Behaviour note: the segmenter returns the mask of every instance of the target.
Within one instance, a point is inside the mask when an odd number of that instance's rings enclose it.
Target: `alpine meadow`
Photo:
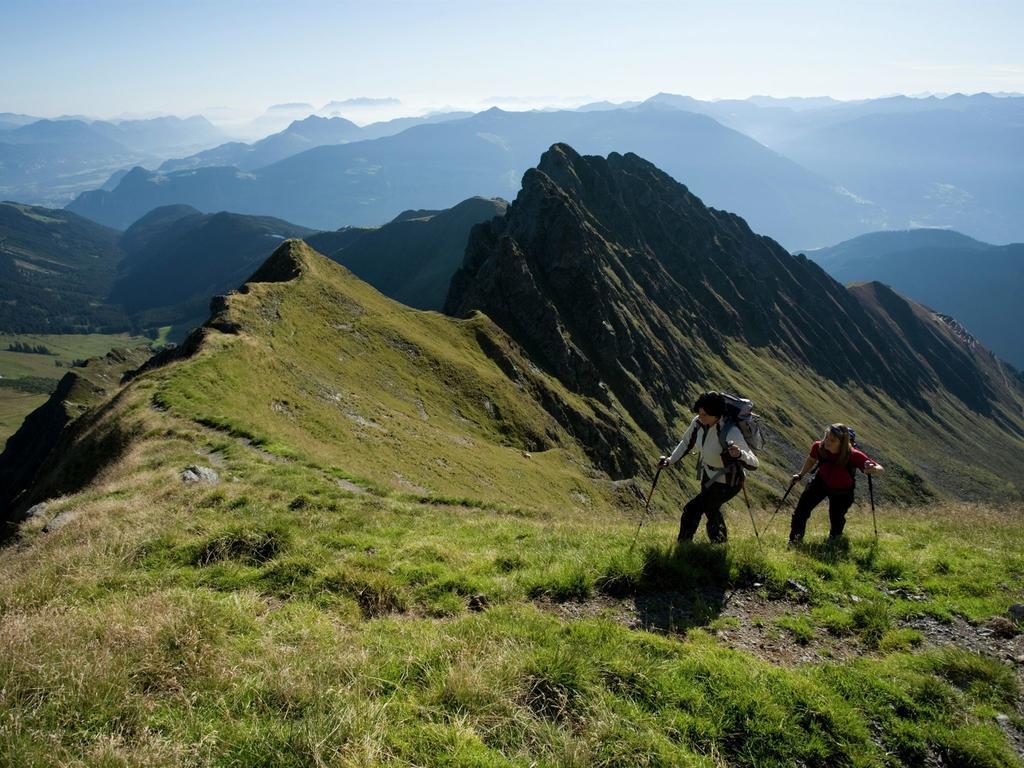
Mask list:
[[[467,2],[363,8],[304,0],[291,8],[208,7],[12,9],[11,89],[0,94],[0,211],[0,587],[0,765],[72,767],[653,766],[859,768],[1024,767],[1024,374],[1018,368],[1024,257],[1021,202],[1024,80],[1009,62],[1019,10],[918,2],[890,9],[739,3],[732,13],[656,1],[636,8],[527,3],[508,18]],[[114,62],[87,51],[156,28],[168,30]],[[852,39],[871,28],[879,61],[856,58]],[[587,51],[603,42],[627,65],[614,70]],[[736,34],[735,62],[705,37]],[[951,40],[985,31],[989,44],[955,49]],[[914,13],[931,13],[934,41],[923,41]],[[281,30],[302,22],[304,39],[283,46]],[[828,45],[797,33],[803,23],[831,37]],[[58,78],[60,61],[89,81]],[[706,83],[682,75],[706,63]]]

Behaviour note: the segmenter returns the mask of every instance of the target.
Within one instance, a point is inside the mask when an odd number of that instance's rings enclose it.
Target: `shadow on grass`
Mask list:
[[[668,548],[649,548],[643,554],[640,572],[609,573],[596,585],[601,592],[614,596],[632,595],[639,623],[646,628],[668,632],[679,632],[694,627],[706,625],[721,613],[727,602],[727,594],[730,584],[730,565],[728,551],[724,546],[706,543],[680,543]]]
[[[835,565],[846,562],[855,563],[861,571],[875,570],[879,564],[879,545],[877,539],[872,539],[868,542],[852,543],[845,535],[838,538],[804,542],[797,546],[798,551],[824,564]]]

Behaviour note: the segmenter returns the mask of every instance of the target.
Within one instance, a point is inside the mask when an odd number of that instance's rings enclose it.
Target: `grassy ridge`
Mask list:
[[[332,264],[313,258],[296,282],[259,284],[231,298],[224,317],[239,333],[210,332],[197,356],[142,375],[96,413],[76,447],[105,468],[80,493],[55,499],[22,526],[18,543],[0,552],[0,765],[394,765],[779,766],[1020,765],[994,718],[1002,712],[1020,729],[1018,680],[1003,663],[954,648],[928,648],[907,622],[913,617],[984,621],[1024,598],[1024,521],[1008,510],[962,504],[880,508],[881,540],[875,543],[867,507],[853,508],[846,545],[824,546],[825,511],[812,516],[808,547],[784,550],[785,519],[776,519],[760,546],[739,501],[729,504],[730,545],[671,547],[691,470],[672,470],[659,485],[651,517],[633,546],[641,501],[631,483],[614,483],[592,470],[574,436],[537,403],[546,386],[583,415],[597,406],[561,390],[509,348],[506,354],[523,373],[516,384],[483,349],[480,336],[505,343],[484,317],[458,322],[394,305]],[[797,644],[826,631],[862,658],[786,668],[726,647],[714,634],[729,598],[738,589],[778,606],[777,627]],[[807,435],[834,393],[800,381],[771,390],[780,435]],[[687,609],[651,632],[629,629],[611,612],[572,621],[558,607],[631,604],[668,592]],[[754,490],[757,526],[764,530],[780,480],[793,460],[772,452]],[[750,381],[792,380],[763,358],[736,351],[732,364]],[[192,463],[215,469],[218,484],[185,484],[180,473]],[[870,415],[869,403],[853,399],[853,418]],[[940,455],[922,439],[917,453]]]
[[[442,498],[469,497],[486,502],[564,513],[567,499],[576,510],[610,509],[620,492],[609,482],[596,482],[579,444],[521,387],[514,387],[497,363],[486,355],[478,337],[482,335],[504,349],[525,373],[531,366],[484,316],[459,322],[435,313],[415,311],[392,302],[329,261],[318,256],[307,260],[309,273],[297,285],[269,283],[253,285],[248,294],[232,296],[229,317],[243,328],[243,336],[218,338],[207,353],[163,376],[153,399],[173,413],[256,441],[311,463],[340,468],[379,487]],[[585,414],[594,407],[538,373],[537,378],[558,400]],[[648,441],[647,453],[655,457],[658,448]]]

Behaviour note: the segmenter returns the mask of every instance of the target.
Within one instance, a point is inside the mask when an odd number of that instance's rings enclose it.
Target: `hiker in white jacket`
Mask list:
[[[721,507],[741,491],[743,480],[743,467],[754,469],[759,465],[757,457],[747,444],[738,426],[722,422],[726,411],[725,399],[718,392],[704,392],[693,405],[696,415],[680,442],[670,455],[661,457],[659,467],[666,467],[678,461],[693,448],[697,450],[701,491],[685,505],[680,519],[679,541],[692,541],[702,516],[706,516],[706,528],[709,539],[717,544],[727,541],[727,529]]]

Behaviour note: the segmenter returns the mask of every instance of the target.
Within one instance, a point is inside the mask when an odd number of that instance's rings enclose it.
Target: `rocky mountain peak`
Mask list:
[[[715,381],[700,361],[710,356],[727,364],[737,344],[760,349],[838,383],[874,387],[917,408],[927,409],[925,393],[944,386],[981,413],[994,393],[985,375],[968,384],[963,373],[975,364],[960,353],[956,366],[938,365],[936,355],[946,348],[949,336],[924,325],[912,303],[893,293],[883,303],[846,289],[805,257],[794,257],[769,238],[755,234],[739,216],[707,207],[680,183],[637,155],[582,156],[566,144],[555,144],[523,178],[522,189],[504,216],[479,225],[472,231],[463,266],[452,279],[445,310],[457,316],[480,309],[507,331],[540,364],[573,390],[607,403],[618,400],[642,429],[662,443],[675,420],[688,417],[686,406],[703,387],[744,389],[744,382]],[[927,337],[930,351],[923,355],[913,345]]]

